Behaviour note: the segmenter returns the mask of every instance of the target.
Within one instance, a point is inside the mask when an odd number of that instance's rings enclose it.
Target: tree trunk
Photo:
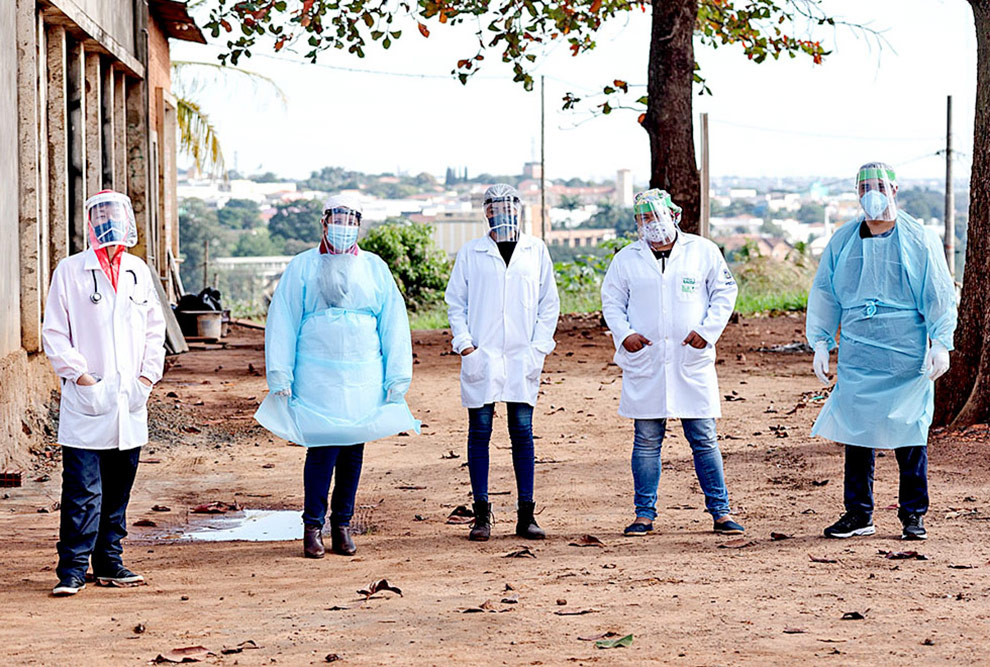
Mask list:
[[[696,163],[693,132],[693,90],[694,64],[693,39],[698,9],[698,0],[653,0],[651,43],[648,70],[648,103],[643,125],[649,136],[651,151],[651,170],[650,187],[667,189],[675,203],[683,208],[681,226],[686,232],[697,233],[699,226],[700,200],[700,180]]]
[[[955,337],[955,350],[952,354],[950,371],[937,383],[934,424],[959,427],[990,421],[990,299],[990,0],[969,0],[974,14],[978,46],[977,87],[966,260],[958,326]]]

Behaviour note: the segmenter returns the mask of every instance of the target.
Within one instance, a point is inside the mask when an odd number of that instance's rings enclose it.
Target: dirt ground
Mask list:
[[[126,589],[88,588],[74,598],[53,599],[60,466],[42,457],[23,488],[0,490],[0,562],[3,566],[0,660],[3,664],[145,664],[173,648],[199,645],[213,652],[204,662],[231,665],[323,663],[333,653],[346,664],[628,664],[654,662],[694,665],[827,663],[832,664],[990,664],[990,446],[985,425],[953,434],[934,433],[931,449],[929,541],[902,544],[896,514],[896,464],[893,455],[878,459],[876,537],[827,542],[819,534],[841,512],[842,458],[838,446],[808,437],[821,396],[809,354],[759,352],[758,348],[801,340],[802,318],[746,319],[729,327],[719,346],[719,372],[724,414],[719,426],[733,511],[748,529],[742,548],[712,534],[686,442],[677,425],[667,435],[656,535],[625,539],[620,531],[633,517],[630,458],[633,423],[617,416],[620,371],[610,363],[612,344],[594,315],[561,321],[556,352],[548,360],[535,420],[537,456],[536,497],[549,540],[525,544],[513,535],[515,497],[503,411],[496,420],[491,479],[496,522],[490,543],[470,543],[466,526],[445,523],[452,507],[470,503],[465,447],[467,419],[459,401],[457,358],[449,353],[447,331],[414,332],[416,363],[409,404],[424,424],[422,436],[393,437],[368,445],[360,490],[356,556],[305,560],[300,541],[191,543],[172,538],[186,528],[196,504],[218,500],[255,508],[301,509],[303,450],[271,437],[253,422],[252,413],[264,394],[263,332],[236,326],[225,344],[179,356],[153,395],[153,436],[143,455],[127,521],[154,520],[158,527],[133,527],[125,546],[125,563],[148,578],[148,586]],[[628,648],[598,649],[590,639],[608,632],[634,636]],[[383,577],[403,591],[365,598],[356,591]],[[889,560],[878,552],[918,549],[928,560]],[[599,537],[603,547],[570,546],[582,534]],[[505,557],[526,546],[536,557]],[[225,654],[250,639],[259,647]],[[841,620],[845,612],[861,612],[863,620]],[[792,538],[772,541],[772,531]]]

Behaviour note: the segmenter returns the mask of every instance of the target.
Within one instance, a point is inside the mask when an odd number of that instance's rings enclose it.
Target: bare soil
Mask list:
[[[52,599],[59,490],[58,452],[40,455],[23,488],[1,491],[0,663],[9,664],[145,664],[173,648],[201,645],[213,653],[204,662],[231,665],[322,663],[334,653],[346,664],[794,664],[801,661],[841,664],[990,664],[990,448],[986,425],[960,433],[933,433],[930,476],[932,499],[928,542],[901,543],[896,515],[897,471],[893,455],[877,459],[876,537],[826,542],[820,531],[841,512],[842,458],[840,447],[808,436],[822,396],[808,354],[758,352],[759,348],[801,340],[801,318],[745,319],[729,327],[719,346],[719,370],[724,416],[719,425],[734,513],[748,528],[739,542],[712,535],[687,444],[677,424],[667,432],[656,535],[625,539],[620,531],[633,517],[630,458],[633,423],[617,416],[620,372],[610,361],[613,348],[596,315],[561,321],[557,350],[548,359],[536,415],[538,516],[550,539],[530,544],[513,536],[515,498],[504,412],[496,418],[491,481],[496,520],[491,542],[467,542],[467,526],[445,523],[454,506],[470,503],[465,447],[467,419],[459,401],[457,358],[449,353],[449,331],[413,332],[417,365],[409,403],[423,423],[423,434],[388,438],[368,445],[359,497],[357,555],[304,560],[300,541],[195,543],[172,539],[190,523],[192,506],[218,499],[251,508],[301,509],[303,451],[267,434],[251,418],[265,391],[262,331],[235,327],[223,346],[205,346],[177,358],[152,397],[152,442],[144,449],[128,522],[151,519],[157,527],[133,527],[124,547],[127,565],[147,576],[148,586],[125,589],[89,587],[74,598]],[[629,648],[597,649],[590,639],[608,632],[634,636]],[[400,590],[366,598],[356,592],[383,577]],[[919,550],[928,560],[888,560],[879,551]],[[583,534],[596,536],[605,546],[571,547]],[[224,654],[250,639],[259,647]],[[505,557],[527,546],[535,557]],[[863,620],[841,620],[846,611],[863,614]]]

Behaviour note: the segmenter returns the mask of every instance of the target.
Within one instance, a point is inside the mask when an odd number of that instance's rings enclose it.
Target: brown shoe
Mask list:
[[[306,558],[322,559],[325,554],[325,549],[322,537],[322,526],[304,525],[304,554]]]
[[[350,535],[349,526],[331,526],[331,533],[332,551],[337,554],[347,556],[353,555],[356,551],[356,547]]]
[[[474,541],[488,541],[490,537],[492,516],[491,511],[491,503],[485,502],[473,502],[473,508],[475,519],[469,534],[469,540]]]

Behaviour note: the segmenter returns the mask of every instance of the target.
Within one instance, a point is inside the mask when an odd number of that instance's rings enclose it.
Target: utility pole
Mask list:
[[[205,289],[208,285],[208,277],[209,255],[209,240],[208,238],[204,240],[203,272],[203,288]]]
[[[708,113],[701,113],[701,164],[700,183],[701,187],[700,208],[699,233],[703,238],[709,238],[710,234],[709,228],[710,212],[710,180],[709,157],[709,146]]]
[[[549,222],[547,219],[546,200],[545,163],[545,78],[541,74],[540,81],[540,101],[541,121],[540,144],[540,200],[541,204],[540,211],[541,235],[544,242],[548,244]]]
[[[955,238],[954,199],[952,165],[953,158],[952,139],[952,95],[947,97],[947,130],[945,155],[946,163],[946,173],[944,223],[944,247],[947,264],[951,276],[955,279]]]

